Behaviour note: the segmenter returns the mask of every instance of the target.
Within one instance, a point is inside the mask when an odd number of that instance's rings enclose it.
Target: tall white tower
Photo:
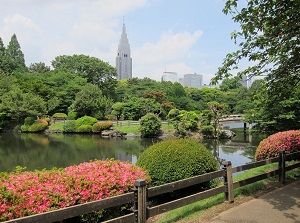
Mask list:
[[[126,30],[124,22],[123,23],[123,27],[121,37],[119,44],[118,49],[116,60],[116,66],[118,78],[118,80],[132,78],[132,60],[130,52],[130,45],[127,37]]]

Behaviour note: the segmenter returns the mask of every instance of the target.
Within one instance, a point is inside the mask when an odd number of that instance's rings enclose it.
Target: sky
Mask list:
[[[83,54],[99,58],[115,67],[116,54],[121,35],[123,22],[124,22],[131,49],[131,55],[133,63],[133,77],[142,78],[146,77],[160,81],[164,71],[177,73],[179,78],[188,73],[195,73],[203,75],[204,84],[209,84],[210,80],[217,71],[227,53],[232,52],[238,48],[230,37],[230,32],[240,29],[238,25],[231,20],[231,16],[223,14],[222,10],[226,0],[96,0],[0,0],[0,35],[6,47],[12,35],[15,33],[25,56],[25,62],[28,67],[32,63],[44,62],[49,67],[56,56],[66,55]]]

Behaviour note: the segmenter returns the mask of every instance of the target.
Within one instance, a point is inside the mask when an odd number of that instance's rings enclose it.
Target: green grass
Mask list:
[[[162,217],[157,221],[162,223],[175,222],[181,219],[185,219],[194,218],[201,215],[205,210],[217,204],[219,204],[225,201],[224,193],[211,197],[180,208],[170,211],[162,215]],[[250,195],[264,188],[268,182],[272,181],[276,181],[277,179],[276,177],[272,177],[264,180],[259,181],[246,186],[235,189],[234,193],[234,197],[237,198],[237,197]],[[270,171],[277,168],[277,164],[271,164],[264,166],[260,167],[249,170],[234,177],[233,181],[238,181]],[[300,169],[296,169],[286,173],[286,179],[297,179],[300,175]]]

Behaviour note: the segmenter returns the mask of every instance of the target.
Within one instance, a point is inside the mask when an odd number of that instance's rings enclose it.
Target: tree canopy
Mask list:
[[[238,50],[227,55],[212,82],[214,83],[223,78],[232,75],[232,70],[239,68],[240,61],[245,58],[249,60],[253,65],[237,73],[240,77],[244,75],[251,76],[262,75],[266,75],[267,84],[270,94],[276,93],[278,99],[283,98],[291,92],[296,87],[300,84],[300,29],[300,1],[296,0],[287,0],[289,1],[275,0],[271,1],[267,0],[249,0],[246,7],[240,7],[237,0],[227,0],[223,12],[226,14],[231,14],[234,21],[240,24],[240,31],[234,31],[231,35],[235,42],[239,46]]]

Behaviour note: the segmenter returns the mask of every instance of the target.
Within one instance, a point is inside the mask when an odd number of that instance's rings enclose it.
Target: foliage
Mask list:
[[[67,118],[69,120],[75,120],[78,115],[78,113],[76,112],[69,112]]]
[[[24,125],[31,125],[35,122],[35,118],[33,117],[26,117],[24,121]]]
[[[205,126],[201,126],[200,129],[201,134],[205,137],[208,138],[212,137],[214,134],[214,127],[211,125],[203,125]]]
[[[132,190],[135,179],[142,179],[149,180],[145,172],[132,164],[113,160],[97,161],[84,163],[62,169],[57,169],[28,172],[22,172],[18,171],[14,173],[0,175],[0,222],[11,219],[62,208],[119,195],[128,192]],[[117,214],[119,211],[100,210],[100,215],[98,221],[106,220],[112,214]]]
[[[77,129],[76,127],[76,132],[79,133],[88,133],[92,132],[92,126],[90,125],[82,124],[84,125],[80,125]]]
[[[68,116],[64,113],[56,113],[52,115],[53,118],[64,119],[66,119]]]
[[[289,130],[291,131],[279,132],[277,133],[272,135],[260,142],[255,154],[255,158],[257,161],[266,159],[279,156],[279,150],[285,150],[286,154],[288,154],[294,152],[300,151],[300,130]]]
[[[25,120],[25,123],[21,127],[22,132],[41,132],[45,130],[48,126],[48,122],[44,119],[39,119],[33,122],[31,117],[27,117]]]
[[[211,153],[201,144],[194,140],[187,138],[183,139],[173,139],[167,140],[157,143],[150,147],[145,150],[140,156],[136,164],[138,166],[148,171],[152,180],[151,185],[154,186],[160,185],[206,173],[217,170],[217,165],[216,161]]]
[[[112,105],[112,114],[116,116],[117,120],[120,120],[122,115],[123,115],[124,105],[124,103],[120,102],[116,102],[116,103]]]
[[[144,138],[157,136],[160,132],[161,125],[161,121],[159,117],[156,115],[152,113],[148,113],[139,120],[140,122],[140,127],[141,137],[143,137]]]
[[[246,76],[249,78],[254,76],[265,75],[265,81],[263,91],[255,100],[259,103],[255,107],[255,111],[258,121],[264,125],[268,131],[273,132],[282,131],[292,129],[299,129],[300,124],[299,119],[299,102],[300,104],[299,94],[294,93],[300,91],[299,55],[300,45],[300,31],[299,27],[300,9],[300,1],[286,1],[276,0],[272,1],[264,0],[250,0],[245,7],[240,7],[237,0],[227,0],[223,11],[226,14],[231,14],[234,21],[240,23],[240,31],[234,31],[231,35],[240,48],[236,51],[227,55],[213,80],[214,84],[219,80],[225,77],[229,77],[236,69],[240,70],[240,62],[244,59],[248,59],[251,65],[247,68],[237,73],[239,77]]]
[[[32,73],[37,73],[42,74],[46,73],[50,71],[50,67],[45,65],[45,63],[41,62],[37,63],[31,63],[28,69],[29,72]]]
[[[81,91],[76,94],[75,100],[71,106],[71,110],[77,112],[78,116],[84,116],[86,115],[95,117],[99,119],[103,119],[105,117],[108,105],[109,106],[111,106],[112,102],[112,100],[102,95],[102,92],[100,88],[95,85],[91,84],[87,84],[87,85],[83,87]]]
[[[97,119],[93,117],[87,116],[85,116],[80,118],[76,120],[75,119],[75,124],[76,128],[80,127],[82,125],[89,125],[91,126],[97,122]]]
[[[208,106],[213,115],[212,118],[213,125],[214,129],[214,137],[218,138],[219,136],[219,132],[220,128],[219,123],[221,118],[228,114],[229,107],[225,104],[224,103],[212,102],[207,102]]]
[[[66,133],[75,133],[76,131],[76,129],[75,120],[71,120],[67,121],[65,124],[64,122],[63,128],[63,132]]]
[[[194,131],[198,129],[198,122],[199,118],[197,114],[196,113],[192,111],[188,111],[176,109],[171,109],[167,117],[169,119],[168,120],[172,121],[175,128],[178,134],[185,134],[185,132],[189,130]]]
[[[103,95],[107,97],[114,97],[114,92],[117,82],[115,77],[117,76],[116,69],[107,63],[95,57],[91,57],[86,55],[75,55],[71,56],[65,55],[61,55],[63,56],[58,56],[52,61],[52,65],[56,71],[70,72],[86,79],[88,83],[98,86],[102,91]]]
[[[226,4],[223,11],[226,14],[230,13],[234,21],[240,23],[241,30],[232,32],[232,37],[236,42],[242,40],[239,44],[240,49],[233,53],[228,54],[223,62],[223,66],[219,68],[217,75],[214,79],[216,80],[228,75],[231,68],[236,68],[241,59],[247,58],[255,64],[240,72],[238,76],[247,75],[253,76],[263,74],[267,76],[269,91],[287,93],[292,90],[291,86],[295,86],[300,83],[299,66],[299,38],[300,34],[299,23],[299,17],[300,5],[299,1],[284,1],[276,0],[272,1],[264,0],[254,0],[248,1],[246,7],[240,8],[237,0],[227,0]],[[279,96],[282,100],[286,93]]]
[[[103,122],[98,122],[94,124],[93,124],[92,128],[92,132],[97,133],[101,132],[105,130],[109,130],[113,125],[113,122],[109,121],[105,121]]]

